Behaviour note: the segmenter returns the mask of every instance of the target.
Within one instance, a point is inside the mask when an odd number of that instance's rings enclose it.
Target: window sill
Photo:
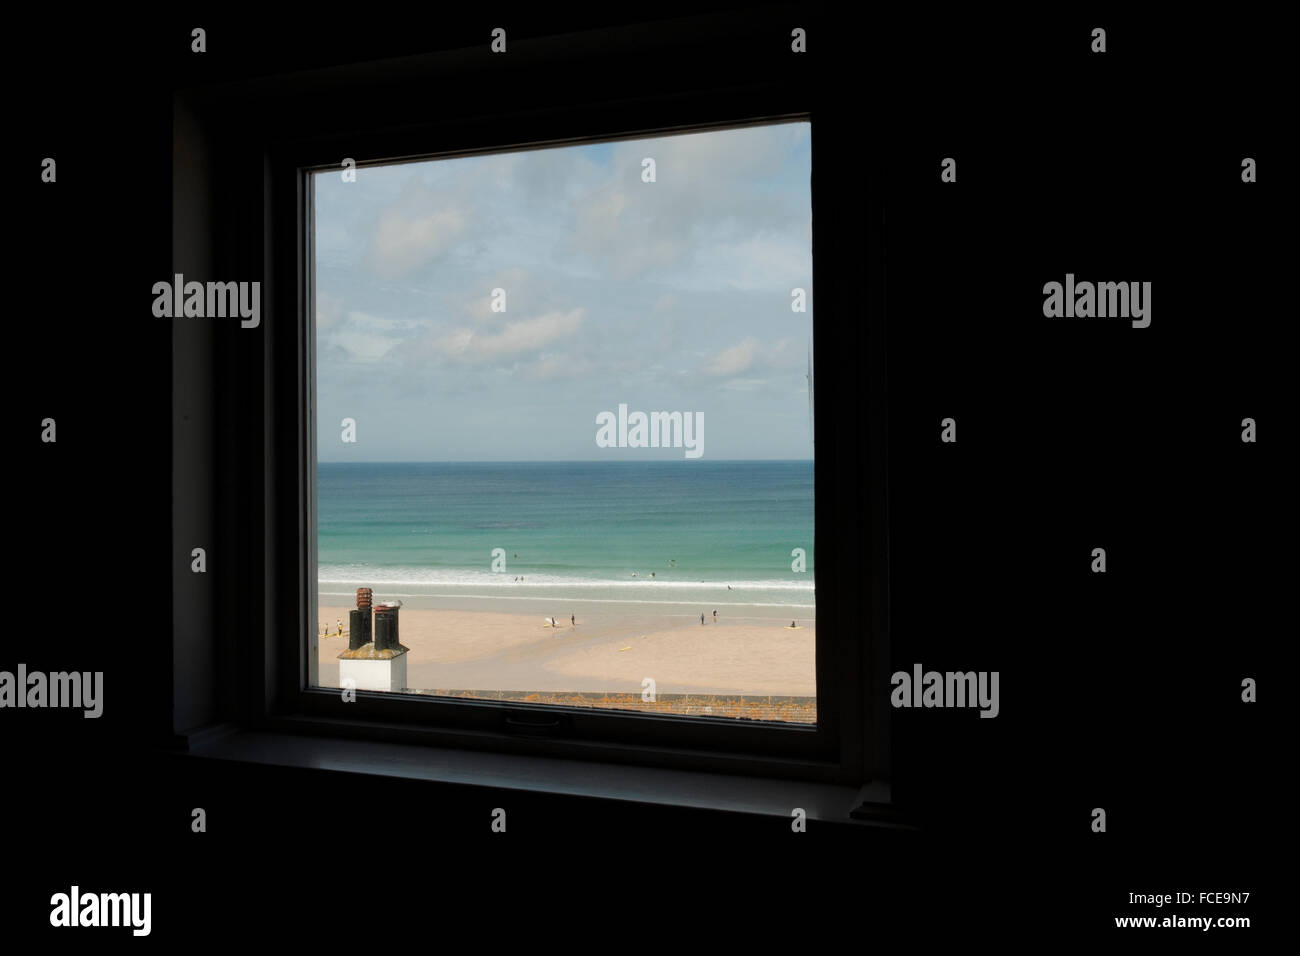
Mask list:
[[[503,754],[427,746],[241,730],[225,724],[196,731],[178,741],[190,755],[212,759],[426,781],[438,783],[589,798],[644,805],[787,817],[794,807],[803,807],[809,820],[894,828],[913,829],[890,804],[888,784],[878,783],[860,787],[659,768],[604,764],[576,760]]]

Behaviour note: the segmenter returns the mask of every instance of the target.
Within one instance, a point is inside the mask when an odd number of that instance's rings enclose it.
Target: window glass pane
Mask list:
[[[798,122],[615,142],[314,173],[319,624],[316,685],[506,699],[720,717],[816,722],[815,650],[810,151],[809,124]],[[370,588],[372,609],[358,609],[358,588]]]

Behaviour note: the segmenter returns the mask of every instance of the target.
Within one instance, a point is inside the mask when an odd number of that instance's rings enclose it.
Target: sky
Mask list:
[[[810,126],[802,122],[597,144],[360,168],[349,183],[338,170],[314,173],[318,446],[319,461],[514,461],[682,459],[682,449],[598,447],[596,438],[601,411],[703,413],[705,460],[813,458],[808,376],[812,336]],[[806,290],[807,312],[792,311],[794,288]],[[643,182],[643,159],[655,159],[655,182]],[[355,442],[342,441],[344,418],[355,420]],[[493,289],[504,289],[504,311],[493,311]]]

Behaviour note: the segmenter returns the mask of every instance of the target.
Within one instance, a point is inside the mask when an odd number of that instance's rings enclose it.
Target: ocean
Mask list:
[[[350,604],[359,585],[374,588],[376,600],[484,599],[498,605],[525,598],[605,603],[741,605],[798,610],[804,618],[814,606],[813,461],[623,461],[613,462],[468,463],[319,463],[318,468],[318,579],[321,604]],[[806,571],[792,571],[796,547],[805,551]]]

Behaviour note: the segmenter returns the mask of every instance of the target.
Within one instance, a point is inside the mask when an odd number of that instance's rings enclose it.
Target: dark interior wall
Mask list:
[[[846,199],[831,242],[857,240],[852,209],[879,195],[884,221],[860,226],[886,246],[883,276],[840,263],[829,284],[860,284],[888,313],[887,330],[837,316],[846,348],[888,347],[890,537],[889,596],[890,657],[872,670],[878,708],[892,668],[1000,669],[1004,709],[996,721],[935,710],[892,714],[895,795],[925,823],[921,835],[816,825],[793,845],[785,821],[295,770],[207,762],[158,752],[157,743],[216,717],[248,714],[247,679],[274,679],[266,661],[244,674],[221,645],[274,609],[240,599],[275,570],[256,558],[274,502],[246,475],[285,453],[261,428],[268,398],[247,372],[275,359],[274,343],[231,326],[151,320],[147,287],[178,272],[250,279],[268,274],[260,221],[270,187],[244,147],[268,123],[303,130],[319,115],[380,127],[414,111],[513,110],[565,91],[634,98],[636,85],[602,90],[591,65],[603,44],[593,35],[542,41],[592,24],[548,12],[511,21],[511,35],[557,57],[551,84],[527,81],[529,47],[483,90],[457,79],[484,70],[460,50],[481,42],[482,21],[428,10],[411,23],[210,21],[208,55],[188,53],[189,22],[92,23],[71,37],[31,23],[22,33],[59,78],[14,106],[25,149],[19,176],[24,241],[13,252],[23,318],[13,324],[13,398],[24,426],[55,416],[60,442],[24,452],[16,481],[13,536],[24,548],[17,583],[60,591],[56,569],[80,574],[77,601],[54,598],[57,624],[0,657],[0,667],[103,669],[108,682],[106,716],[4,711],[12,805],[37,808],[62,831],[26,826],[14,839],[36,871],[3,906],[6,921],[41,926],[51,893],[72,883],[154,890],[157,919],[177,935],[209,922],[233,886],[296,912],[330,898],[331,866],[436,902],[485,920],[503,898],[524,913],[591,883],[618,922],[672,901],[690,911],[733,890],[788,902],[818,927],[857,920],[861,934],[919,906],[918,934],[976,917],[986,938],[1016,938],[1015,923],[1099,934],[1131,890],[1254,888],[1278,847],[1268,794],[1280,783],[1275,753],[1278,690],[1249,710],[1238,700],[1241,675],[1280,673],[1285,550],[1290,355],[1278,292],[1289,262],[1282,176],[1243,196],[1236,172],[1243,153],[1280,166],[1275,42],[1244,23],[1112,20],[1108,60],[1086,52],[1091,15],[880,17],[813,8],[814,42],[851,75],[835,95],[833,164],[863,169],[862,193]],[[1042,330],[1040,288],[1065,272],[1156,281],[1154,329]],[[377,865],[350,821],[388,806],[413,857],[391,871]],[[340,65],[373,78],[372,60],[386,61],[384,94],[312,73],[267,86],[266,77]],[[484,807],[511,806],[512,844],[485,844]],[[719,48],[715,75],[754,76],[738,25],[735,49]],[[660,87],[683,82],[666,56],[627,69]],[[221,85],[281,97],[248,109],[214,104]],[[936,182],[937,160],[954,154],[961,164],[956,196]],[[59,183],[51,189],[28,174],[45,154],[59,157]],[[1253,413],[1271,439],[1243,447],[1238,422]],[[446,65],[447,82],[410,87],[430,58]],[[1088,553],[1100,541],[1111,555],[1105,579],[1087,573]],[[937,421],[952,413],[960,422],[957,446],[937,443]],[[171,684],[194,658],[210,666],[210,679]],[[208,835],[190,833],[190,809],[204,806],[212,821]],[[834,450],[870,475],[862,442]],[[563,879],[538,880],[537,859],[561,860]],[[208,577],[189,572],[194,546],[208,547]],[[1109,808],[1110,833],[1088,830],[1094,806]],[[662,41],[675,27],[655,19],[639,29]],[[842,400],[861,406],[867,383],[843,387]],[[645,894],[619,896],[611,872]],[[753,928],[753,903],[733,918]],[[230,939],[248,927],[227,915]]]
[[[221,546],[216,530],[221,527],[211,503],[217,500],[219,450],[215,441],[219,405],[225,390],[216,387],[222,380],[214,364],[215,344],[220,330],[216,324],[202,321],[172,322],[171,404],[172,408],[172,547],[176,556],[192,555],[194,548],[202,548],[215,573],[234,552]],[[217,683],[211,679],[217,668],[217,601],[208,576],[194,573],[192,561],[175,560],[172,574],[174,657],[182,666],[174,668],[173,729],[179,732],[217,719]],[[176,97],[173,118],[172,231],[174,272],[203,281],[204,277],[218,275],[213,233],[201,226],[213,221],[214,166],[205,124],[186,97]],[[197,669],[184,665],[194,659],[205,665]]]

